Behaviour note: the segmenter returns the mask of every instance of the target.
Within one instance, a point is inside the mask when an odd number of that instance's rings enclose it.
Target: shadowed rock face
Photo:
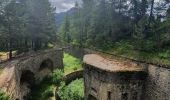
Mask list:
[[[34,84],[38,83],[54,69],[58,68],[61,69],[63,68],[63,54],[62,50],[58,50],[54,49],[52,50],[42,51],[36,52],[31,55],[19,58],[12,61],[7,62],[4,64],[1,65],[4,66],[3,72],[0,75],[0,89],[1,89],[8,94],[11,98],[11,100],[15,100],[17,99],[22,100],[26,100],[27,96],[26,98],[27,95],[30,91],[30,87]]]

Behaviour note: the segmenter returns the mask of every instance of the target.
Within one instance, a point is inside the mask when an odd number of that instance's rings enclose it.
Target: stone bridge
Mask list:
[[[47,50],[29,53],[28,53],[22,57],[16,58],[13,60],[5,62],[1,64],[0,63],[0,68],[2,68],[0,72],[0,89],[5,92],[10,96],[12,100],[24,100],[26,99],[26,95],[30,92],[30,86],[33,84],[40,82],[44,77],[55,69],[57,68],[62,69],[63,67],[63,53],[62,49],[50,49],[52,50]]]

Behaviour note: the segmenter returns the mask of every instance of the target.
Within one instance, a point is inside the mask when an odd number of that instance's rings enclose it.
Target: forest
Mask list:
[[[170,57],[170,47],[169,49],[170,41],[170,0],[82,0],[82,2],[75,2],[75,7],[72,8],[73,12],[69,13],[66,12],[64,20],[61,25],[57,23],[55,13],[56,15],[55,9],[48,0],[0,0],[0,51],[9,52],[8,57],[10,60],[13,56],[13,52],[17,52],[17,54],[31,50],[38,50],[48,48],[50,44],[57,44],[61,45],[61,42],[67,43],[81,47],[104,51],[105,52],[130,58],[144,61],[149,60],[149,62],[162,64],[166,65],[170,65],[169,61]]]
[[[147,61],[158,64],[170,65],[169,61],[170,57],[170,16],[170,0],[83,0],[81,3],[76,2],[74,7],[72,13],[67,13],[61,27],[57,30],[58,32],[57,34],[61,40],[67,43],[85,48],[89,48],[102,51],[129,58],[138,60]]]
[[[150,91],[146,93],[156,98],[160,95],[169,98],[169,82],[168,78],[170,74],[169,72],[170,64],[170,0],[76,0],[74,7],[68,9],[64,13],[62,9],[58,14],[55,6],[53,6],[51,0],[0,0],[0,73],[3,86],[8,86],[12,84],[17,85],[16,91],[21,92],[22,80],[23,72],[28,70],[27,66],[31,67],[31,73],[34,69],[34,64],[45,67],[50,67],[50,73],[42,81],[37,84],[32,84],[26,81],[23,81],[29,85],[25,87],[29,89],[26,94],[17,92],[15,94],[24,96],[20,98],[25,98],[29,97],[28,100],[47,100],[54,97],[63,100],[82,100],[86,98],[87,86],[88,85],[86,81],[94,80],[93,82],[89,82],[90,91],[93,91],[97,96],[98,94],[97,86],[109,88],[109,90],[105,93],[106,89],[101,93],[105,95],[107,94],[108,100],[112,100],[111,96],[117,97],[118,96],[122,96],[123,100],[128,100],[128,97],[133,93],[137,99],[137,95],[141,95],[143,90],[142,88],[135,88],[142,84],[149,85],[149,89],[146,87],[143,88]],[[73,48],[77,55],[80,55],[76,49],[80,49],[83,57],[87,49],[99,55],[108,57],[110,59],[110,57],[115,57],[115,64],[120,65],[113,68],[119,67],[121,69],[127,67],[123,70],[113,70],[114,76],[116,71],[119,73],[120,79],[115,78],[118,81],[115,86],[116,88],[121,87],[119,92],[111,90],[110,92],[110,86],[115,84],[110,76],[106,78],[104,73],[108,71],[107,75],[110,75],[111,71],[107,69],[108,68],[112,69],[112,65],[108,59],[102,61],[99,59],[102,64],[95,65],[88,63],[82,58],[78,58],[65,49],[70,49]],[[45,53],[50,53],[55,56],[60,56],[62,65],[56,65],[59,58],[49,56],[39,63],[45,55],[35,58],[31,56],[26,59],[27,53],[41,55],[40,50],[44,51],[52,47],[61,48],[61,56],[59,54],[57,50],[54,52],[50,51]],[[68,84],[66,84],[66,76],[70,74],[73,75],[77,70],[83,73],[82,77],[72,81]],[[0,89],[0,100],[11,100],[10,96]],[[138,64],[146,65],[147,69],[143,69],[139,70],[138,68],[130,71],[128,69],[138,66],[143,67]],[[127,83],[130,76],[130,82],[135,80],[136,81],[138,77],[142,77],[139,82],[141,83]],[[64,3],[69,5],[71,0],[63,0]],[[97,57],[89,60],[95,61],[97,59],[98,61],[98,56],[94,56]],[[116,86],[119,81],[120,80],[121,86]],[[128,87],[121,83],[122,79]],[[105,86],[107,81],[110,82],[108,86]],[[50,59],[50,62],[45,63],[43,62]],[[40,73],[40,69],[39,72],[35,72],[35,76]],[[103,79],[107,78],[111,80],[112,82]],[[142,76],[146,77],[145,74],[148,75],[146,80]],[[127,92],[131,87],[133,91]],[[120,93],[117,95],[112,95],[112,93]],[[97,65],[102,65],[101,70]],[[128,61],[132,62],[134,63],[129,65]],[[96,86],[90,86],[94,82]],[[57,15],[60,15],[60,19],[58,19]],[[20,59],[17,55],[22,55]],[[55,58],[54,62],[50,58]],[[13,76],[10,81],[9,76]],[[93,99],[92,95],[87,95]],[[8,81],[13,83],[4,83]],[[140,93],[135,91],[139,89]],[[24,63],[27,65],[25,69]],[[53,67],[57,67],[53,71]],[[31,75],[28,74],[29,77],[33,77]],[[100,77],[98,81],[96,77]],[[147,100],[155,100],[154,98]],[[149,83],[142,82],[143,80]],[[35,80],[31,78],[30,81]],[[12,81],[15,79],[16,83]],[[129,67],[124,66],[127,64]],[[29,63],[27,64],[27,59]],[[60,69],[59,67],[64,67]]]
[[[18,54],[23,52],[27,52],[29,50],[37,50],[42,49],[47,47],[49,43],[53,43],[55,41],[56,37],[56,28],[54,15],[55,11],[55,9],[53,8],[48,0],[0,0],[0,42],[0,51],[9,52],[9,59],[13,58],[12,57],[12,51],[17,51]]]

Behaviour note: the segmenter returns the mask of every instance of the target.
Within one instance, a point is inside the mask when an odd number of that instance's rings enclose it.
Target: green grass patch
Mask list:
[[[61,99],[62,100],[84,100],[84,86],[83,79],[78,79],[72,82],[67,86],[64,84],[62,84],[59,88],[59,89],[58,93]]]
[[[50,43],[48,43],[48,47],[51,48],[55,47],[54,46],[54,44]]]
[[[9,53],[10,52],[2,52],[1,50],[0,55],[0,60],[7,60]],[[12,55],[15,56],[16,56],[17,52],[18,51],[12,51]]]
[[[71,72],[73,72],[77,70],[81,70],[82,68],[82,64],[81,60],[78,59],[66,53],[64,53],[64,57],[63,61],[64,65],[64,70],[65,74],[67,74]]]
[[[138,42],[123,40],[125,41],[121,41],[114,44],[114,47],[104,51],[111,54],[118,55],[124,57],[126,57],[132,59],[142,61],[144,61],[148,63],[158,64],[161,65],[170,66],[170,49],[163,49],[159,50],[154,48],[154,43],[145,42],[145,44],[141,44]]]

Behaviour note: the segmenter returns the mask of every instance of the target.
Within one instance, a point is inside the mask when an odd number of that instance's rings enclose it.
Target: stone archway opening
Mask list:
[[[36,80],[35,79],[34,73],[28,70],[26,70],[22,71],[22,72],[20,80],[20,84],[21,98],[25,100],[26,99],[29,92],[30,92],[31,86],[33,86],[34,85]]]
[[[40,64],[38,77],[40,80],[40,81],[50,73],[52,72],[54,67],[53,62],[52,60],[48,59],[45,60]]]
[[[44,60],[41,64],[39,70],[40,71],[46,69],[50,69],[52,72],[53,68],[53,64],[52,60],[48,59],[46,60]]]
[[[88,100],[97,100],[97,98],[92,95],[89,95],[88,98]]]
[[[34,84],[35,82],[35,80],[34,73],[28,70],[26,70],[22,72],[20,80],[21,85],[25,83],[29,83],[27,84],[30,85],[30,86]]]

